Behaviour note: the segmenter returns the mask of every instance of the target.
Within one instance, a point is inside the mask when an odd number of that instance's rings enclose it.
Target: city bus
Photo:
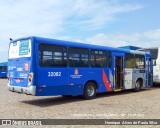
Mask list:
[[[8,89],[13,92],[23,93],[38,96],[53,96],[57,95],[68,96],[74,96],[83,95],[87,99],[94,99],[97,93],[101,93],[114,91],[115,92],[128,89],[135,89],[135,91],[139,91],[141,88],[151,86],[153,81],[150,75],[153,71],[153,67],[151,58],[149,52],[145,51],[137,51],[111,47],[94,45],[67,41],[58,40],[39,37],[25,37],[27,38],[22,38],[11,41],[9,46],[8,67]]]
[[[7,78],[7,62],[1,62],[0,65],[0,78]]]

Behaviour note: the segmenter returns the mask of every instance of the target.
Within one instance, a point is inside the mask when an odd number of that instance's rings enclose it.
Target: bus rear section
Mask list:
[[[1,63],[0,64],[0,78],[7,78],[7,62],[3,62]]]
[[[8,87],[10,91],[18,92],[35,95],[35,92],[36,88],[37,87],[33,86],[33,76],[32,59],[31,54],[32,56],[32,39],[23,39],[15,41],[14,41],[10,43],[9,49],[8,66]]]

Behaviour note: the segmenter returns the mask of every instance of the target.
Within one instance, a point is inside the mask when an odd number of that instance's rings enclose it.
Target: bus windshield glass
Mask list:
[[[9,54],[9,59],[19,58],[30,57],[31,57],[31,40],[29,39],[24,39],[26,40],[21,40],[12,42],[10,43]]]

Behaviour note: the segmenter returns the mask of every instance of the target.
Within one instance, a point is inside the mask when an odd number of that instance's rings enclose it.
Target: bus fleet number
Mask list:
[[[48,77],[54,77],[61,76],[61,72],[48,72]]]

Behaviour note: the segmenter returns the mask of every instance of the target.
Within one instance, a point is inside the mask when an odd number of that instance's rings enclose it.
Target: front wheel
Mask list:
[[[138,79],[135,84],[135,90],[136,92],[140,91],[141,87],[141,83]]]
[[[96,94],[96,87],[95,83],[91,82],[90,82],[86,84],[84,90],[84,95],[83,93],[84,98],[89,100],[95,98]]]

